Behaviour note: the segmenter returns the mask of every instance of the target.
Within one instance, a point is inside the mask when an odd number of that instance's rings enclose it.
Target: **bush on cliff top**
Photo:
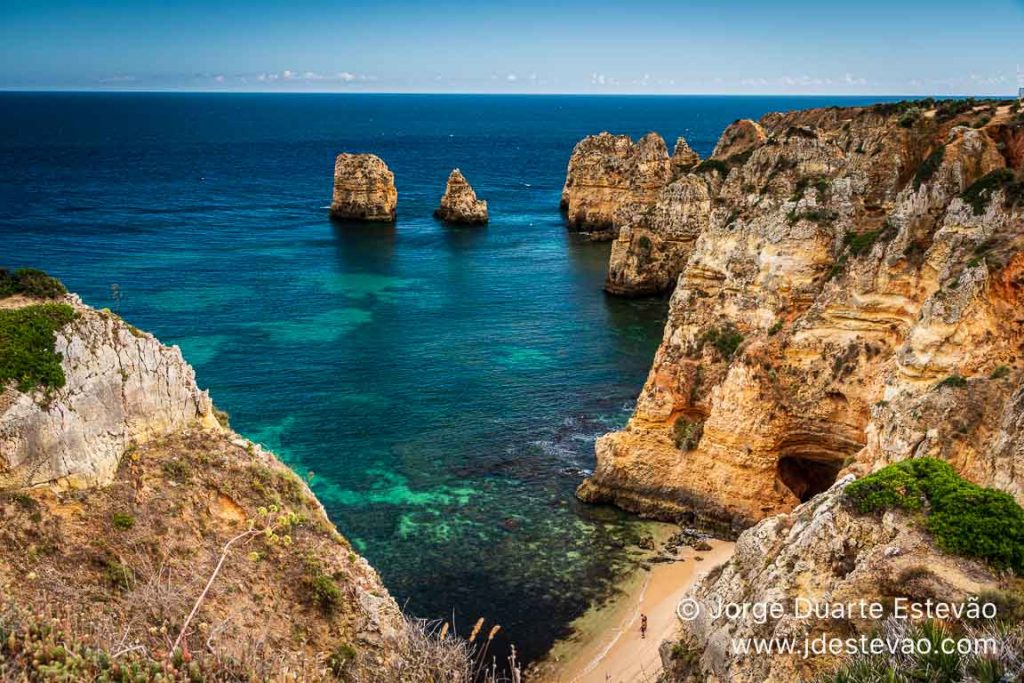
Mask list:
[[[961,199],[972,207],[974,215],[980,215],[984,213],[988,206],[993,195],[1001,189],[1005,192],[1004,203],[1008,209],[1018,203],[1024,203],[1024,180],[1017,180],[1012,170],[1004,168],[992,172],[984,176],[968,187],[961,195]]]
[[[14,381],[19,391],[28,392],[37,387],[55,389],[64,386],[65,378],[61,365],[62,356],[54,351],[55,332],[73,320],[76,314],[72,308],[65,304],[43,304],[8,310],[0,310],[0,387]]]
[[[1010,569],[1019,575],[1024,575],[1024,510],[1006,493],[974,484],[961,478],[948,463],[932,458],[915,458],[890,465],[849,485],[844,493],[856,510],[862,513],[882,512],[896,508],[924,513],[924,526],[934,537],[939,547],[955,554],[983,559],[999,569]]]
[[[28,268],[22,268],[12,272],[8,269],[0,268],[0,299],[17,294],[41,298],[55,298],[65,295],[67,291],[63,284],[57,279],[40,270]]]

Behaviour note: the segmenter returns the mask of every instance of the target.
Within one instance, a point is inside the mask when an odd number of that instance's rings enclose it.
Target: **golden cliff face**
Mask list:
[[[946,459],[973,482],[1003,488],[1023,501],[1024,424],[1021,353],[1024,330],[1024,208],[1018,145],[1024,124],[1003,102],[965,111],[942,102],[930,112],[897,105],[770,114],[757,123],[742,120],[727,128],[711,159],[666,186],[616,240],[608,279],[626,293],[655,291],[674,272],[678,273],[663,340],[628,426],[598,441],[596,471],[580,488],[580,497],[664,517],[683,517],[733,533],[769,515],[784,512],[829,487],[843,469],[860,473],[906,457],[929,455]]]
[[[635,143],[627,136],[604,133],[586,138],[576,145],[568,165],[567,177],[562,194],[562,205],[569,229],[590,234],[593,239],[613,239],[629,213],[652,202],[657,194],[671,179],[672,165],[664,140],[655,133],[649,133]]]

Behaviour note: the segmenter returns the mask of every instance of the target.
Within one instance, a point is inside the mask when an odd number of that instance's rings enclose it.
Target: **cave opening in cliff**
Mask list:
[[[835,481],[842,466],[842,461],[832,458],[821,458],[794,456],[782,456],[777,463],[777,472],[780,480],[801,502],[805,502],[817,494],[827,490]]]

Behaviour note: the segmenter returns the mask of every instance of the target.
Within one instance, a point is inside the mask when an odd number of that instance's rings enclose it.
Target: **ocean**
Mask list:
[[[543,654],[593,600],[606,595],[625,566],[639,523],[614,509],[578,504],[572,493],[592,464],[594,438],[625,423],[661,337],[666,300],[621,300],[602,293],[610,246],[583,241],[566,232],[558,203],[569,154],[580,137],[605,130],[637,136],[654,129],[672,146],[680,134],[706,156],[724,127],[735,119],[795,108],[866,103],[869,98],[352,95],[0,93],[0,267],[42,267],[95,307],[108,307],[169,344],[178,344],[235,429],[270,448],[311,482],[333,521],[377,569],[397,601],[415,616],[454,620],[463,634],[479,616],[502,626],[502,649],[512,642],[527,662]],[[396,225],[332,223],[328,218],[334,156],[343,151],[377,153],[394,171],[400,200]],[[453,167],[460,168],[491,211],[488,227],[449,228],[430,217]]]

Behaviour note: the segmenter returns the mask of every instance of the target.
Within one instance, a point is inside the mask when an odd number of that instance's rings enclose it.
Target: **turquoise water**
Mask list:
[[[580,505],[571,495],[592,463],[595,436],[624,424],[662,333],[665,301],[621,301],[602,294],[609,245],[579,242],[565,232],[557,206],[567,158],[579,137],[605,129],[636,135],[655,129],[671,141],[683,134],[700,153],[708,154],[722,128],[737,117],[846,100],[729,98],[196,95],[0,95],[0,266],[32,265],[54,272],[91,305],[110,307],[167,342],[179,344],[219,406],[228,411],[234,428],[271,448],[301,473],[313,472],[313,485],[335,523],[379,570],[393,595],[414,614],[441,619],[455,613],[462,630],[480,615],[500,624],[528,661],[544,652],[622,567],[634,524],[612,509]],[[378,152],[397,175],[400,218],[395,226],[331,223],[327,217],[334,154],[344,150]],[[447,229],[430,218],[449,172],[457,165],[491,207],[487,228]]]

